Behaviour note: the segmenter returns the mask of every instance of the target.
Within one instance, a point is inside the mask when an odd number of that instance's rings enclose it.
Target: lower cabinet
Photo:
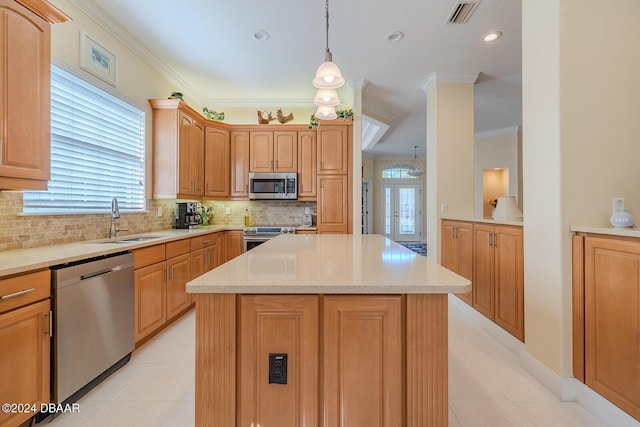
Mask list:
[[[349,207],[349,179],[348,175],[318,175],[317,206],[317,234],[330,233],[345,234],[349,233],[349,216],[350,212]]]
[[[588,386],[618,406],[633,417],[640,421],[640,239],[621,238],[601,235],[579,235],[574,237],[573,270],[574,360],[574,375]]]
[[[135,307],[135,342],[139,343],[164,327],[167,322],[172,320],[189,308],[192,303],[189,296],[186,292],[185,285],[191,278],[191,266],[190,247],[188,239],[147,247],[134,251]]]
[[[225,249],[224,254],[224,258],[222,262],[226,262],[242,254],[243,252],[243,232],[240,230],[236,231],[224,231],[224,243]]]
[[[238,425],[275,425],[279,427],[316,426],[338,427],[363,426],[401,426],[405,418],[405,410],[403,370],[403,320],[402,297],[398,295],[385,296],[241,295],[240,299],[238,386]],[[270,383],[269,373],[270,355],[287,354],[286,384]]]
[[[516,226],[499,225],[483,222],[466,222],[442,220],[442,253],[441,262],[443,266],[471,280],[473,289],[470,294],[458,296],[465,302],[520,340],[524,342],[524,268],[522,227]]]
[[[0,411],[0,426],[5,427],[22,425],[39,412],[40,403],[50,403],[50,350],[51,346],[50,331],[50,271],[45,270],[38,272],[0,279],[0,333],[0,402],[5,404],[36,405],[36,412],[16,411]]]

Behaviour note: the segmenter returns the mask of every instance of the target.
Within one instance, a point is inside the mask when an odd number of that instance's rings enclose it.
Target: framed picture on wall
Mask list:
[[[110,51],[85,32],[80,31],[80,64],[82,68],[97,77],[114,86],[117,86],[117,59],[115,54]]]

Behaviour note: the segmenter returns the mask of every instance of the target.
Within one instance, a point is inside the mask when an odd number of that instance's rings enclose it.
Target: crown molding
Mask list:
[[[427,92],[434,84],[443,82],[452,83],[475,83],[480,73],[463,73],[453,74],[441,73],[433,72],[427,76],[425,80],[420,84],[420,86],[424,92]]]

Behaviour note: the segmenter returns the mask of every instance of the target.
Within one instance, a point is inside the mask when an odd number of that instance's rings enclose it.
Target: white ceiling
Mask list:
[[[453,74],[481,73],[475,85],[475,130],[477,134],[521,125],[521,0],[482,0],[467,24],[445,24],[455,4],[455,0],[333,0],[329,2],[330,16],[329,48],[346,79],[364,79],[368,82],[363,92],[363,109],[392,120],[390,128],[371,150],[372,154],[413,156],[413,146],[418,145],[418,156],[425,156],[426,114],[426,96],[420,86],[431,73]],[[206,105],[225,104],[231,100],[257,106],[262,102],[279,102],[282,106],[311,105],[316,89],[310,84],[316,69],[323,60],[325,47],[325,2],[321,0],[180,0],[73,0],[75,4],[105,24],[123,40],[133,40],[143,46],[164,65],[177,83],[197,93]],[[490,45],[482,41],[482,36],[492,30],[502,31],[503,37]],[[401,31],[406,35],[401,42],[389,42],[385,36],[394,31]],[[266,30],[271,36],[266,42],[252,38],[256,30]],[[343,100],[349,91],[343,87],[339,92]]]

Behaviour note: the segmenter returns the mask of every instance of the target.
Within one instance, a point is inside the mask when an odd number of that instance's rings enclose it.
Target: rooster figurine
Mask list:
[[[290,115],[284,116],[282,109],[278,109],[277,112],[277,119],[279,123],[284,124],[294,119],[293,114],[293,113],[288,114]]]
[[[271,112],[269,112],[267,117],[265,118],[263,113],[267,113],[266,111],[257,110],[258,122],[260,124],[268,124],[272,121],[276,119],[273,117]]]

